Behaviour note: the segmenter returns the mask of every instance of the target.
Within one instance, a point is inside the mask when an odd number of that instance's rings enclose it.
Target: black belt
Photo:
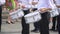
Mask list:
[[[42,14],[48,14],[50,12],[46,12],[44,13],[39,13]]]
[[[38,9],[36,8],[32,8],[32,11],[36,11]]]

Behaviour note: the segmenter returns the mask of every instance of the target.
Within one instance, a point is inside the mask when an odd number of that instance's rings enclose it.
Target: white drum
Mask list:
[[[24,16],[27,24],[36,22],[40,20],[41,20],[41,16],[39,12],[37,11],[30,13]]]
[[[13,19],[17,19],[23,17],[24,15],[23,11],[21,9],[17,9],[19,10],[14,11],[11,13],[10,14],[11,18]]]
[[[24,16],[24,12],[20,9],[16,10],[19,11],[17,13],[19,18],[23,17]]]
[[[54,9],[50,11],[51,18],[52,17],[54,17],[59,15],[59,13],[57,9]]]

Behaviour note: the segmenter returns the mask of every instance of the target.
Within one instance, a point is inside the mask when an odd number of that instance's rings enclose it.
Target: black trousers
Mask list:
[[[2,6],[0,6],[0,31],[1,33],[1,28],[2,18],[1,14],[2,16]]]
[[[26,24],[24,17],[22,17],[22,24],[21,22],[22,26],[22,34],[29,34],[29,24]],[[25,15],[29,13],[29,10],[23,10]]]
[[[57,19],[58,29],[59,34],[60,34],[60,15],[58,17],[57,15]]]
[[[39,22],[35,22],[34,24],[35,30],[39,30]],[[36,8],[31,9],[34,11],[38,9]]]
[[[52,19],[53,24],[52,29],[55,30],[55,25],[57,29],[59,27],[57,26],[56,25],[57,22],[55,21],[58,21],[57,16],[53,17],[53,21]]]
[[[34,24],[35,30],[39,30],[40,25],[39,22],[35,22]]]
[[[41,14],[42,18],[39,22],[40,26],[39,29],[41,34],[49,34],[49,23],[50,13],[48,12],[44,12],[46,13]]]

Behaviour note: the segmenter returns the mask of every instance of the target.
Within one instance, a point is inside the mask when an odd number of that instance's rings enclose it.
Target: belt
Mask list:
[[[46,14],[50,12],[45,12],[43,13],[39,13],[42,14]]]

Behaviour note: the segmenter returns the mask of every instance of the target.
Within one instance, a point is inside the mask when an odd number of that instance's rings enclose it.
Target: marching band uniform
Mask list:
[[[24,15],[28,14],[29,12],[29,10],[31,6],[29,4],[29,0],[19,0],[17,1],[21,3],[19,3],[22,8],[22,9],[24,13]],[[22,17],[22,24],[21,22],[22,26],[22,34],[29,34],[29,24],[26,24],[25,19],[26,18]]]
[[[39,21],[40,26],[39,29],[41,34],[49,34],[49,22],[50,14],[48,10],[51,10],[52,7],[50,5],[49,0],[39,0],[39,2],[38,6],[37,6],[39,11],[40,11],[42,19]],[[47,1],[47,2],[46,3],[46,1]]]
[[[0,33],[1,31],[1,25],[2,21],[1,23],[2,19],[1,21],[2,15],[2,6],[5,2],[5,0],[0,0]]]
[[[60,0],[55,0],[55,3],[58,9],[59,15],[58,14],[57,18],[58,30],[59,34],[60,34]]]
[[[49,30],[56,31],[58,30],[56,29],[57,28],[56,24],[57,22],[56,23],[57,17],[58,16],[53,17],[52,23],[53,21],[53,24],[52,29]],[[52,4],[53,8],[52,6],[53,11],[56,7],[56,4],[54,7],[55,1],[54,0],[50,0]],[[56,27],[55,29],[55,25]]]
[[[40,0],[30,0],[29,4],[30,2],[31,4],[32,8],[32,12],[33,11],[37,10],[37,5],[39,1]],[[34,29],[30,32],[39,32],[39,23],[37,22],[34,23]],[[32,4],[32,2],[37,2],[37,4],[35,5]]]

